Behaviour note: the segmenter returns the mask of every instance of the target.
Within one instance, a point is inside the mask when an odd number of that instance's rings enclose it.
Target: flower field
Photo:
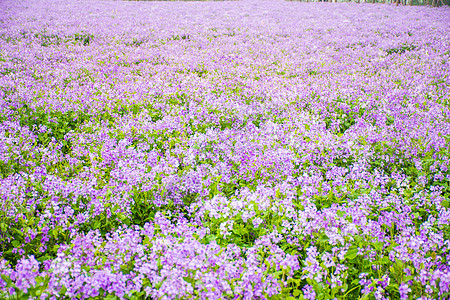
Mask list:
[[[385,4],[315,3],[255,0],[206,2],[38,0],[2,0],[0,6],[0,299],[430,299],[450,299],[450,8],[408,7]]]

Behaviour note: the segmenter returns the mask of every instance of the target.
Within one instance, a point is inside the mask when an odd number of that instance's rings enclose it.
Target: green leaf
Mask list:
[[[111,210],[112,212],[116,212],[119,208],[119,205],[117,204],[113,206]]]
[[[15,233],[16,233],[21,237],[23,235],[22,231],[18,230],[19,229],[12,227],[14,228],[12,228]]]
[[[101,224],[102,223],[98,220],[96,220],[93,225],[93,228],[96,229],[100,228]]]
[[[386,289],[392,293],[394,293],[398,291],[399,285],[396,283],[391,283]]]
[[[325,234],[322,234],[319,239],[319,242],[325,242],[329,241],[329,237]]]
[[[191,284],[194,284],[195,283],[195,279],[188,277],[183,277],[183,279],[187,282]]]
[[[278,199],[282,197],[282,195],[279,189],[277,189],[276,192],[276,198],[278,198]]]
[[[380,261],[381,264],[390,264],[392,263],[390,259],[388,257],[384,256]]]
[[[275,278],[281,278],[283,274],[283,271],[278,271],[273,273],[272,272],[272,276]]]
[[[62,286],[59,292],[59,295],[65,296],[66,292],[67,292],[67,288],[66,288],[63,286]]]
[[[381,252],[383,248],[384,243],[382,242],[377,242],[373,243],[374,248],[379,252]]]
[[[208,242],[210,242],[217,239],[218,238],[214,235],[210,234],[211,235],[208,235],[205,237]]]
[[[350,248],[347,252],[344,257],[349,260],[352,260],[356,258],[358,253],[358,249],[355,247],[351,247],[353,248]]]

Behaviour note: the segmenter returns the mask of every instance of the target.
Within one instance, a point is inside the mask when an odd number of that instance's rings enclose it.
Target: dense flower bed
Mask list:
[[[303,3],[276,1],[184,2],[145,2],[44,0],[28,1],[5,0],[0,2],[0,293],[0,298],[27,299],[95,298],[100,299],[370,299],[447,299],[450,295],[450,188],[449,184],[450,102],[450,9],[363,4]]]

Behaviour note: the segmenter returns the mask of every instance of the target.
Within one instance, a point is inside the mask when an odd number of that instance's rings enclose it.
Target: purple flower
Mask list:
[[[316,294],[312,286],[310,285],[305,285],[302,290],[304,294],[304,298],[309,300],[313,300],[316,299]]]
[[[382,300],[390,296],[391,277],[402,272],[410,279],[398,288],[402,298],[412,297],[413,284],[430,298],[444,298],[449,289],[450,245],[447,234],[450,218],[445,181],[450,178],[448,144],[450,133],[448,35],[448,7],[433,10],[415,5],[395,8],[387,4],[369,9],[364,4],[327,5],[290,1],[252,1],[200,2],[90,1],[89,6],[74,0],[1,0],[0,12],[0,255],[18,265],[0,259],[0,299],[19,292],[30,293],[37,282],[43,282],[42,291],[49,298],[129,297],[144,291],[149,298],[252,299],[278,297],[293,278],[300,279],[305,298],[315,299],[314,286],[326,282],[324,289],[342,288],[358,271],[362,293]],[[393,268],[384,268],[390,260]]]
[[[16,267],[14,271],[12,271],[10,277],[13,281],[15,283],[15,287],[27,294],[29,288],[34,286],[36,282],[36,277],[39,276],[39,265],[38,261],[34,257],[33,255],[28,258],[23,258],[18,262]]]

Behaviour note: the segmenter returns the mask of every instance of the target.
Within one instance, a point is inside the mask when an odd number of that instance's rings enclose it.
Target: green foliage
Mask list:
[[[357,103],[349,99],[337,98],[333,104],[332,112],[331,114],[327,113],[323,118],[327,129],[331,129],[333,122],[338,122],[339,126],[335,132],[336,134],[340,135],[344,134],[347,130],[355,124],[357,119],[363,116],[366,112],[366,110],[359,107]]]
[[[418,47],[412,44],[407,44],[405,43],[395,48],[390,48],[385,50],[388,55],[395,54],[402,54],[406,52],[412,51],[417,49]]]
[[[331,207],[331,205],[336,204],[346,204],[347,195],[344,194],[344,195],[340,197],[336,197],[336,196],[332,190],[331,189],[327,196],[324,196],[314,195],[313,200],[314,198],[314,204],[316,205],[317,209],[322,209]]]
[[[46,47],[54,45],[58,46],[62,44],[72,43],[73,44],[81,44],[84,46],[89,46],[92,41],[93,41],[94,37],[92,34],[85,33],[83,32],[79,33],[69,36],[61,36],[57,34],[49,34],[45,31],[37,33],[33,36],[40,41],[40,45]]]
[[[88,46],[93,41],[94,37],[93,35],[85,33],[76,33],[78,34],[74,34],[73,39],[76,43],[79,43],[85,45],[83,46]]]
[[[39,261],[43,261],[52,258],[56,257],[56,252],[58,248],[57,244],[62,243],[68,240],[68,234],[60,225],[52,227],[49,232],[46,224],[41,222],[41,215],[46,206],[47,199],[43,198],[38,204],[33,207],[29,207],[25,202],[21,205],[15,204],[16,210],[16,216],[9,216],[4,210],[0,211],[0,247],[3,257],[14,265],[24,255],[34,255]],[[42,240],[43,237],[50,239],[43,244]],[[36,238],[30,240],[29,237],[32,233]],[[15,251],[22,248],[23,254]],[[43,246],[43,253],[39,250]],[[14,205],[10,201],[8,205]]]
[[[166,190],[161,191],[157,189],[145,191],[141,190],[143,188],[138,186],[133,188],[132,195],[133,202],[130,207],[131,212],[131,216],[127,218],[123,218],[122,221],[128,225],[132,224],[142,226],[148,222],[152,222],[156,213],[159,212],[166,216],[170,219],[174,220],[180,217],[191,218],[189,207],[198,200],[198,193],[185,193],[182,197],[181,202],[174,202]]]
[[[71,150],[71,142],[64,139],[65,136],[68,132],[77,130],[84,122],[90,119],[90,116],[81,112],[76,112],[70,111],[66,112],[56,111],[48,111],[43,108],[38,108],[34,109],[25,104],[17,110],[19,121],[21,126],[26,126],[36,134],[38,143],[46,147],[53,138],[62,143],[63,147],[62,152],[68,154]]]
[[[179,35],[174,35],[170,38],[168,39],[171,40],[176,40],[174,41],[181,40],[188,40],[190,39],[190,35],[188,34],[183,34]]]

